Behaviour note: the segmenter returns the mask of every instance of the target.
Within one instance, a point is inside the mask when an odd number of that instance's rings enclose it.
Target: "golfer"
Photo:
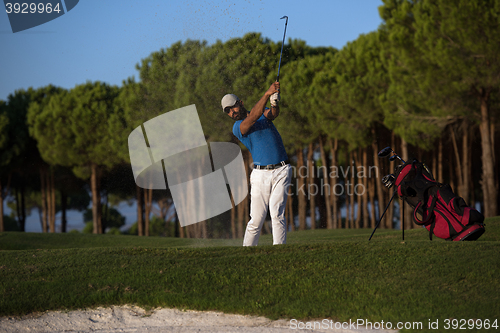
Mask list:
[[[279,104],[279,82],[274,82],[256,104],[249,113],[245,108],[243,101],[233,94],[228,94],[223,97],[221,103],[224,112],[235,121],[233,128],[233,133],[249,150],[253,159],[254,168],[251,173],[250,180],[251,191],[250,220],[247,225],[243,243],[243,246],[257,246],[262,227],[269,208],[272,224],[273,244],[285,244],[287,229],[284,215],[286,204],[288,187],[291,181],[291,167],[280,135],[272,122],[280,113]],[[266,108],[268,98],[272,108]]]

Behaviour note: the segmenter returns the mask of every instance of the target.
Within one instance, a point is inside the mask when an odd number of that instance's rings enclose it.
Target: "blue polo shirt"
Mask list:
[[[272,122],[263,115],[262,115],[244,136],[241,134],[240,125],[243,120],[236,121],[233,126],[233,133],[249,150],[252,156],[254,165],[262,165],[277,164],[288,159],[281,136],[280,135]]]

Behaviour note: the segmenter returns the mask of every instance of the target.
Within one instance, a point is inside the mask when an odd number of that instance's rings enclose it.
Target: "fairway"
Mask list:
[[[498,319],[500,312],[500,257],[500,218],[486,219],[486,232],[478,241],[454,243],[435,239],[429,242],[427,231],[422,229],[407,230],[403,243],[400,231],[377,230],[372,241],[367,241],[372,230],[318,230],[289,233],[287,246],[270,246],[271,235],[262,236],[260,247],[242,248],[240,240],[209,240],[100,235],[0,233],[0,316],[20,315],[38,311],[84,308],[125,304],[134,304],[145,308],[164,307],[199,310],[215,310],[229,313],[259,315],[274,319],[294,319],[298,320],[329,319],[344,321],[361,319],[373,322],[421,322],[425,332],[429,323],[438,320],[442,328],[446,319]]]
[[[471,332],[500,332],[500,0],[471,0],[245,1],[47,1],[4,1],[6,12],[1,22],[3,78],[0,90],[0,333],[27,332],[48,333],[75,332],[282,333],[292,331],[308,333]],[[238,321],[252,324],[242,332]],[[178,320],[184,311],[192,314]]]

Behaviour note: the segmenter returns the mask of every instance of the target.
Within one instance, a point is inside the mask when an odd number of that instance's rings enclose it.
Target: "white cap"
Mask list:
[[[222,98],[221,103],[223,111],[224,112],[225,112],[225,108],[229,107],[233,107],[239,100],[239,98],[234,94],[227,94]]]

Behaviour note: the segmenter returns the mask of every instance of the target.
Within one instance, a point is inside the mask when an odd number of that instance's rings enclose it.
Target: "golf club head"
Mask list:
[[[382,182],[387,188],[391,188],[393,185],[396,179],[394,174],[390,174],[388,175],[387,175],[382,178]]]
[[[287,21],[288,20],[288,16],[284,16],[281,18],[279,19],[285,19],[285,17]]]
[[[385,148],[380,151],[379,150],[378,157],[380,158],[384,158],[388,157],[391,153],[392,152],[393,152],[392,148],[388,146],[388,147]]]

